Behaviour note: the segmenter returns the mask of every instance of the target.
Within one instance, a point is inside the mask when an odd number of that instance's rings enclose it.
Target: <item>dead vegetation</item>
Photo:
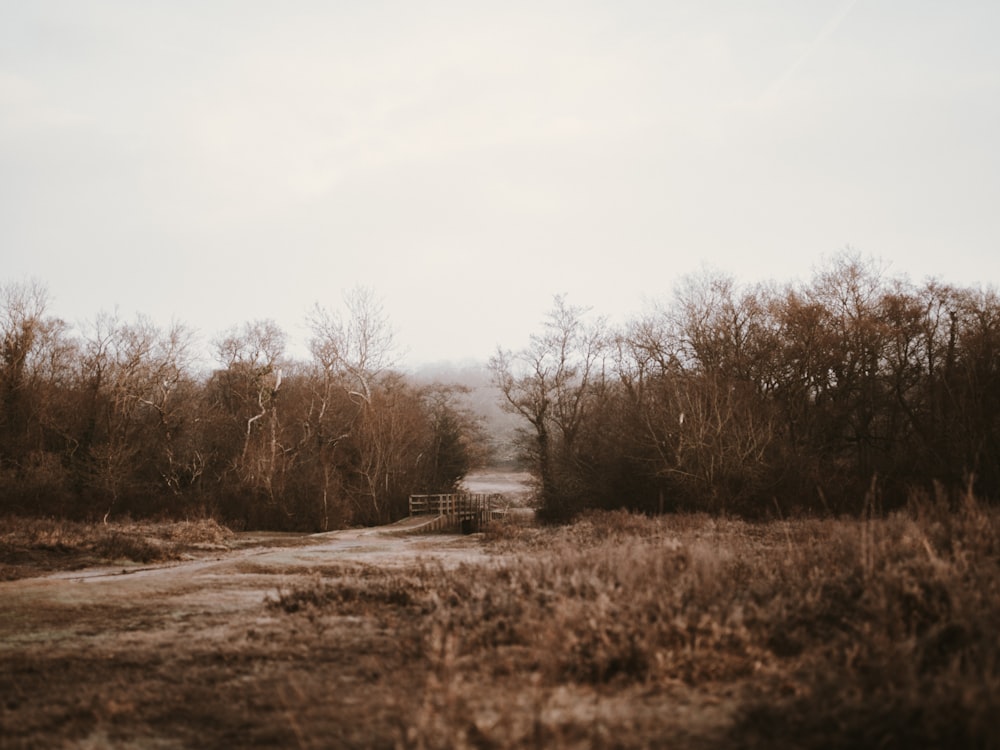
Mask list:
[[[359,612],[359,602],[410,611],[430,664],[425,702],[407,730],[406,743],[420,747],[590,746],[643,747],[660,738],[686,732],[690,742],[723,747],[998,747],[1000,735],[992,718],[1000,707],[1000,517],[969,498],[939,498],[914,503],[907,511],[881,520],[803,520],[757,524],[692,515],[651,520],[624,513],[591,514],[570,527],[543,529],[515,523],[492,527],[487,541],[504,552],[498,566],[440,569],[351,571],[339,576],[314,578],[271,604],[288,613]],[[660,724],[641,707],[668,703],[679,696],[718,719],[714,725],[678,726],[669,710]],[[615,703],[628,696],[620,711],[604,712],[594,706]],[[575,695],[561,713],[554,706]]]
[[[234,538],[233,532],[211,519],[159,523],[145,522],[117,521],[107,524],[93,524],[57,519],[0,516],[0,580],[10,580],[36,574],[39,570],[56,569],[75,569],[93,565],[123,561],[146,563],[181,559],[185,553],[214,549],[227,549]]]
[[[788,520],[757,524],[697,514],[649,519],[621,512],[588,514],[571,526],[541,529],[519,520],[493,526],[482,542],[492,553],[483,564],[372,564],[333,561],[309,570],[255,568],[254,580],[269,592],[250,610],[203,609],[180,616],[167,602],[75,610],[74,628],[127,628],[98,648],[81,648],[80,636],[42,648],[4,648],[5,695],[17,697],[0,715],[12,748],[84,739],[182,746],[477,748],[524,747],[866,748],[1000,747],[1000,690],[1000,514],[968,497],[940,495],[885,518]],[[144,644],[137,634],[186,617],[186,637]],[[52,629],[56,621],[34,612],[36,626]]]

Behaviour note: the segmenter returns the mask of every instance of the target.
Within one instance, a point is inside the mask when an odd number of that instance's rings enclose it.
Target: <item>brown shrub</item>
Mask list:
[[[130,560],[136,562],[147,563],[159,560],[170,559],[170,555],[158,545],[152,542],[140,534],[111,530],[100,535],[92,545],[92,551],[100,558],[111,561],[120,560]]]
[[[70,558],[79,560],[82,565],[96,562],[129,560],[142,563],[177,559],[187,550],[226,548],[233,538],[232,532],[211,519],[166,523],[137,523],[126,520],[105,524],[84,523],[59,519],[4,516],[0,518],[0,562],[6,561],[16,565],[26,560],[34,567],[46,567],[39,558]]]

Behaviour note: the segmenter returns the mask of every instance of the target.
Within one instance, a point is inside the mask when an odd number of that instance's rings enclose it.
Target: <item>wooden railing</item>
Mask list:
[[[476,529],[488,523],[505,510],[506,503],[502,494],[473,493],[456,493],[452,494],[428,494],[410,495],[409,500],[409,516],[425,515],[444,516],[455,525],[461,525],[465,531],[466,526]]]

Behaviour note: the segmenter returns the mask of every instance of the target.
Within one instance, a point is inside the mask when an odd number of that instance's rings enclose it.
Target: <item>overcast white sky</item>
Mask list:
[[[117,306],[126,318],[141,312],[164,324],[177,317],[211,336],[249,319],[272,318],[303,343],[305,313],[315,302],[337,308],[345,288],[370,285],[383,300],[410,363],[488,357],[498,344],[517,349],[536,328],[556,293],[613,317],[640,312],[644,299],[667,296],[678,276],[708,265],[746,280],[806,278],[821,258],[851,245],[919,281],[930,274],[966,286],[1000,281],[1000,5],[992,0],[670,0],[450,2],[183,0],[0,0],[0,282],[36,277],[50,288],[53,312],[75,323]]]

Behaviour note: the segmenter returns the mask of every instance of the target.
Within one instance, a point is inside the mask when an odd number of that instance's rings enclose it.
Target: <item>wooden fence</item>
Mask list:
[[[409,496],[409,516],[430,515],[444,518],[446,526],[460,527],[466,533],[477,531],[506,511],[506,503],[503,494],[471,493],[457,493],[453,494],[419,494]]]

